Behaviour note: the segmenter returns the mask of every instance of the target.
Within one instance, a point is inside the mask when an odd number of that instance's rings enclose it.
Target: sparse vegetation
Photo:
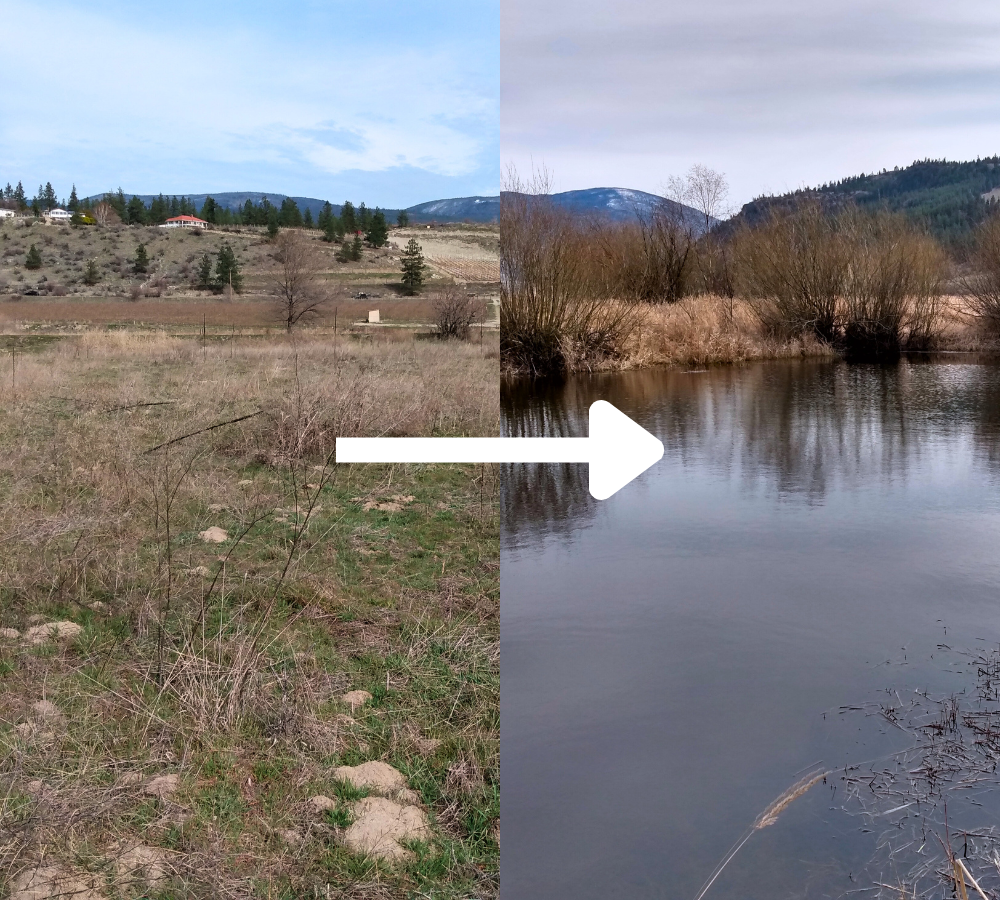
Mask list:
[[[493,472],[470,466],[335,466],[333,436],[357,434],[494,434],[499,417],[496,359],[464,343],[415,341],[403,334],[388,347],[347,340],[333,357],[327,339],[260,340],[232,345],[125,331],[90,332],[17,356],[17,384],[0,384],[0,628],[0,697],[0,884],[7,888],[39,859],[108,894],[202,897],[324,897],[328,887],[355,897],[497,897],[499,804],[498,499]],[[431,823],[431,836],[396,864],[354,855],[342,843],[362,791],[334,777],[336,767],[382,760],[399,769]],[[135,865],[122,877],[120,860],[153,859],[159,869]],[[358,688],[372,697],[358,706],[342,698]],[[331,799],[327,814],[309,800],[321,794]]]

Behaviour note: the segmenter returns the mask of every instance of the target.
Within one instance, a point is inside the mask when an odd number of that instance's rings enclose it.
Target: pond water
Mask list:
[[[960,357],[881,368],[804,360],[693,372],[665,370],[574,378],[562,384],[507,384],[502,391],[506,434],[584,436],[590,402],[606,399],[664,441],[664,460],[606,502],[589,498],[585,466],[511,466],[505,474],[501,628],[502,894],[503,898],[696,898],[718,865],[775,798],[806,773],[830,771],[822,781],[783,808],[773,824],[753,831],[704,898],[899,896],[876,884],[910,884],[924,864],[921,892],[936,879],[927,860],[942,851],[932,833],[944,834],[941,810],[893,809],[898,798],[856,788],[929,730],[895,721],[914,699],[955,696],[974,706],[977,664],[971,655],[1000,645],[1000,366]],[[971,797],[945,785],[950,831],[987,834],[1000,823],[1000,796],[986,778]],[[1000,885],[1000,862],[991,876],[969,855],[983,886]]]

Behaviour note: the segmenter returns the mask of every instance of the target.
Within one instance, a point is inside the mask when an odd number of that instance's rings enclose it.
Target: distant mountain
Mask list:
[[[656,208],[665,206],[698,235],[714,227],[719,223],[718,219],[710,218],[707,224],[704,215],[688,206],[639,190],[601,187],[556,193],[549,196],[554,204],[581,215],[598,215],[617,221],[629,221],[637,216],[648,217]]]
[[[618,221],[626,221],[639,215],[648,217],[657,207],[665,206],[699,234],[707,229],[704,215],[691,207],[643,191],[620,188],[594,188],[552,194],[552,199],[556,204],[575,211],[600,213]],[[720,220],[710,217],[708,228],[714,227]]]
[[[468,221],[482,223],[498,220],[500,204],[500,197],[476,196],[472,197],[448,199],[428,202],[407,208],[408,216],[415,222],[424,222],[434,220],[442,222],[455,222]]]
[[[781,195],[760,197],[750,202],[724,227],[727,231],[742,222],[753,225],[767,217],[772,210],[786,209],[806,199],[814,199],[832,210],[852,202],[862,207],[881,208],[901,213],[919,223],[947,244],[961,245],[989,212],[990,193],[1000,188],[1000,156],[967,162],[953,162],[945,160],[922,160],[905,167],[868,174],[862,174],[826,184]]]

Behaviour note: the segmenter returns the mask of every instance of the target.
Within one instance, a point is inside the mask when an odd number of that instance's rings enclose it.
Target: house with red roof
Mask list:
[[[210,223],[197,217],[189,215],[181,215],[175,217],[169,218],[159,227],[170,228],[184,227],[193,228],[199,228],[206,229]]]

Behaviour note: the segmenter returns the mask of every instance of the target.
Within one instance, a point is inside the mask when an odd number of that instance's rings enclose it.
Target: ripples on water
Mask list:
[[[874,772],[914,738],[879,713],[882,695],[910,702],[916,690],[958,692],[975,687],[975,666],[959,652],[998,644],[1000,634],[1000,366],[953,361],[912,363],[886,368],[826,363],[773,363],[695,373],[655,371],[576,378],[562,384],[505,386],[502,392],[506,434],[584,436],[590,402],[608,399],[665,442],[665,460],[608,502],[591,500],[584,466],[515,466],[504,471],[505,531],[502,570],[502,783],[504,810],[503,896],[519,898],[694,897],[721,858],[776,796],[819,761],[837,772],[854,763]],[[904,810],[883,821],[847,801],[857,773],[839,774],[792,803],[773,826],[755,834],[705,897],[833,897],[913,877],[916,846],[898,851],[920,818]],[[999,825],[1000,802],[990,786],[960,810],[970,828]]]

